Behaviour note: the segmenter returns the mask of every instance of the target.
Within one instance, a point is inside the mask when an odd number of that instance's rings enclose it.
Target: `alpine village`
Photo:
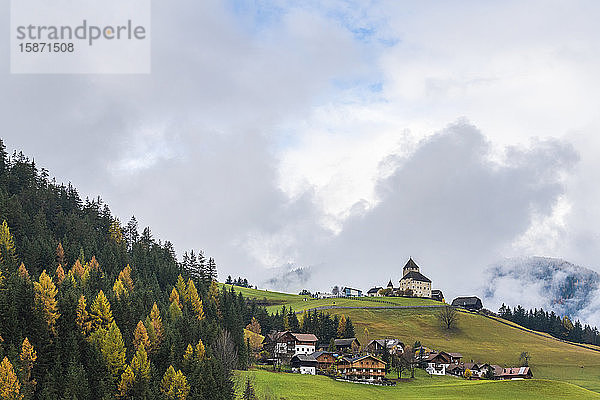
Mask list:
[[[437,379],[443,387],[457,387],[454,382],[533,380],[537,360],[546,378],[555,378],[535,339],[555,348],[559,355],[600,344],[598,330],[542,310],[531,311],[503,306],[499,313],[484,309],[480,298],[473,296],[456,297],[448,304],[412,257],[398,266],[398,276],[368,290],[335,286],[330,293],[302,291],[299,295],[259,290],[245,278],[217,280],[222,274],[215,259],[201,250],[189,249],[179,260],[170,241],[156,238],[149,227],[140,228],[134,216],[124,224],[99,197],[82,199],[74,186],[58,183],[31,159],[20,153],[9,155],[0,140],[0,399],[205,399],[362,398],[357,389],[423,391],[423,398],[432,398],[427,385]],[[297,397],[276,395],[277,385],[300,388]],[[591,363],[585,353],[576,360],[577,366]],[[386,398],[385,392],[377,392],[364,398]],[[538,333],[558,322],[558,329]],[[487,332],[473,338],[468,332]],[[566,390],[588,390],[571,385]],[[544,318],[545,325],[531,325]],[[506,346],[498,337],[509,338]]]

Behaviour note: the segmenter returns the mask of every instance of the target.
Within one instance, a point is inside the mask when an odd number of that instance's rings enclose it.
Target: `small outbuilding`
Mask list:
[[[477,311],[483,308],[482,301],[478,297],[474,296],[467,297],[459,297],[455,298],[452,302],[452,307],[459,307],[474,311]]]

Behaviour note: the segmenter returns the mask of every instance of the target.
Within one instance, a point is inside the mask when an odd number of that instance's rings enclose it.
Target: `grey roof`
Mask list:
[[[419,268],[418,265],[414,262],[412,258],[409,258],[409,259],[405,265],[404,268],[414,268],[418,269]]]
[[[478,297],[474,296],[469,296],[467,297],[458,297],[453,300],[452,303],[453,306],[472,305],[477,305],[479,301],[479,304],[482,304],[480,299]]]
[[[415,271],[410,271],[402,277],[401,281],[406,279],[410,279],[411,278],[416,281],[427,282],[431,283],[431,280],[429,279],[419,272]]]
[[[376,293],[383,288],[381,287],[374,287],[370,289],[369,289],[367,293]]]
[[[317,361],[315,357],[311,354],[310,355],[304,354],[298,354],[293,357],[293,358],[297,358],[301,361],[311,362],[315,362]]]
[[[321,351],[315,351],[310,355],[316,359],[323,354],[329,354],[333,356],[334,354],[334,353],[329,351],[325,351],[319,350]]]
[[[360,346],[360,343],[357,338],[353,337],[354,338],[349,338],[335,339],[334,342],[335,346],[349,346],[355,341],[357,341],[359,344]]]

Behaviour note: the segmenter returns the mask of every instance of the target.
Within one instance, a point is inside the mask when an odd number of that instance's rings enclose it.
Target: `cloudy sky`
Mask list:
[[[6,57],[0,67],[0,118],[6,147],[25,151],[61,181],[70,181],[86,196],[100,195],[124,223],[134,214],[143,226],[151,225],[155,236],[173,241],[180,256],[185,249],[202,249],[218,262],[220,277],[243,276],[262,287],[328,289],[334,284],[368,287],[398,279],[409,255],[447,296],[478,293],[487,266],[505,257],[529,255],[560,257],[600,272],[600,138],[600,42],[598,32],[599,3],[592,1],[501,1],[387,2],[343,1],[287,2],[285,1],[153,1],[151,75],[11,75]],[[9,12],[0,12],[0,30],[9,32]],[[8,35],[0,41],[1,54],[8,54]],[[303,274],[285,272],[303,266]]]

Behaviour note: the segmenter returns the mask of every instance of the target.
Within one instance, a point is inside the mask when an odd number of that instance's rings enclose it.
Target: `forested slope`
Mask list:
[[[231,368],[245,369],[248,358],[242,330],[250,317],[244,297],[225,290],[219,291],[215,281],[214,261],[210,269],[204,267],[204,258],[191,270],[178,263],[171,242],[154,239],[149,227],[140,232],[134,217],[124,226],[110,211],[100,198],[82,200],[74,187],[58,184],[49,178],[48,172],[20,153],[9,156],[0,141],[0,276],[0,399],[46,399],[171,398],[206,399],[233,398]]]

